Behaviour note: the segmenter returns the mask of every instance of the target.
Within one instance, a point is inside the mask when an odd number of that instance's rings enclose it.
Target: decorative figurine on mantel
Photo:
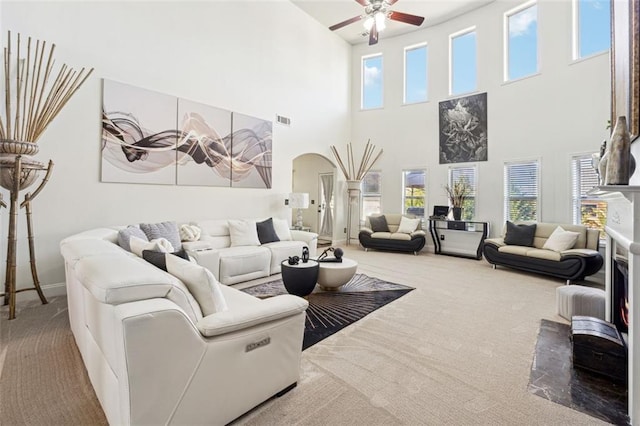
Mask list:
[[[614,129],[611,135],[608,151],[609,156],[606,167],[606,185],[628,185],[631,174],[630,169],[630,164],[633,158],[630,152],[630,137],[625,116],[619,116]]]
[[[22,45],[20,34],[17,35],[15,58],[12,51],[11,31],[7,36],[7,44],[4,50],[4,77],[2,81],[5,97],[4,111],[0,111],[0,185],[10,191],[8,243],[7,247],[5,293],[0,294],[4,300],[3,305],[9,305],[9,319],[15,319],[16,293],[25,290],[36,290],[42,303],[46,305],[47,301],[41,290],[36,270],[31,203],[47,183],[53,169],[53,161],[49,161],[47,166],[31,157],[40,151],[36,142],[73,95],[92,73],[93,69],[86,71],[83,67],[79,72],[63,63],[55,76],[53,72],[54,64],[53,56],[55,44],[48,47],[46,41],[35,40],[33,44],[31,37],[27,37],[26,46]],[[16,290],[16,267],[17,225],[18,209],[24,207],[26,214],[31,272],[35,287]],[[18,205],[19,192],[27,188],[33,184],[41,172],[46,170],[46,174],[35,192],[26,194],[23,201]]]

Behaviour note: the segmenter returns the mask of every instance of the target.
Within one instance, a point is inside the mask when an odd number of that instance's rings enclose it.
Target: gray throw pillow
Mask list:
[[[150,224],[141,223],[140,227],[146,236],[148,240],[151,240],[159,238],[166,238],[170,242],[173,247],[174,251],[179,251],[182,247],[178,226],[177,226],[176,222],[169,221],[160,223]]]
[[[263,244],[280,241],[273,225],[273,220],[274,219],[270,218],[266,220],[261,222],[256,222],[256,226],[259,240],[261,244]]]
[[[384,215],[380,215],[382,216],[371,216],[369,217],[369,221],[371,225],[371,228],[373,232],[389,232],[388,224]]]
[[[130,241],[130,237],[134,236],[144,240],[144,241],[148,241],[148,239],[144,232],[136,225],[129,225],[127,228],[123,229],[118,232],[118,244],[124,249],[131,252]]]
[[[186,251],[184,249],[170,253],[158,252],[150,250],[143,250],[142,255],[143,259],[166,272],[167,271],[166,260],[166,256],[174,255],[182,258],[189,261],[189,257]]]
[[[508,245],[513,245],[526,246],[533,247],[534,240],[537,224],[525,225],[523,224],[517,225],[507,220],[506,225],[506,233],[504,239],[504,243]]]

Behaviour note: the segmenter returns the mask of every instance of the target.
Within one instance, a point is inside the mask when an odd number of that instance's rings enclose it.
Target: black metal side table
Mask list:
[[[291,294],[302,297],[309,295],[313,290],[317,282],[319,270],[319,265],[317,261],[309,259],[305,264],[301,261],[295,265],[290,265],[287,260],[281,262],[281,272],[284,285],[288,293]]]

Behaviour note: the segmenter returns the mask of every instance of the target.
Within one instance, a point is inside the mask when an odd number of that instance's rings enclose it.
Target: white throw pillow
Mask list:
[[[398,230],[395,232],[399,233],[403,233],[410,234],[416,230],[420,222],[420,218],[411,219],[404,216],[401,219]]]
[[[228,309],[224,296],[220,288],[220,284],[209,270],[201,266],[185,260],[177,256],[167,256],[166,260],[167,272],[173,275],[182,281],[199,304],[204,317],[217,312],[222,312]]]
[[[160,238],[149,241],[141,240],[143,239],[133,236],[129,240],[131,251],[139,257],[143,257],[142,253],[144,250],[148,250],[167,253],[171,253],[175,251],[171,243],[165,238]]]
[[[566,231],[561,227],[559,225],[549,237],[543,246],[543,249],[546,249],[554,251],[559,252],[573,248],[580,234],[577,232]]]
[[[273,225],[276,233],[280,241],[291,241],[292,238],[288,222],[284,219],[273,218]]]
[[[243,220],[229,220],[228,223],[231,243],[230,246],[259,246],[261,245],[258,237],[256,224],[255,221]]]
[[[201,235],[201,229],[194,225],[184,224],[180,226],[179,230],[181,241],[189,242],[198,241]]]

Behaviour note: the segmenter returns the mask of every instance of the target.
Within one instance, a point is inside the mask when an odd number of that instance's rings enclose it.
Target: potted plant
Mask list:
[[[471,192],[471,188],[466,177],[461,177],[451,185],[445,185],[445,190],[449,199],[449,203],[452,207],[454,220],[461,220],[462,210],[465,201]]]

